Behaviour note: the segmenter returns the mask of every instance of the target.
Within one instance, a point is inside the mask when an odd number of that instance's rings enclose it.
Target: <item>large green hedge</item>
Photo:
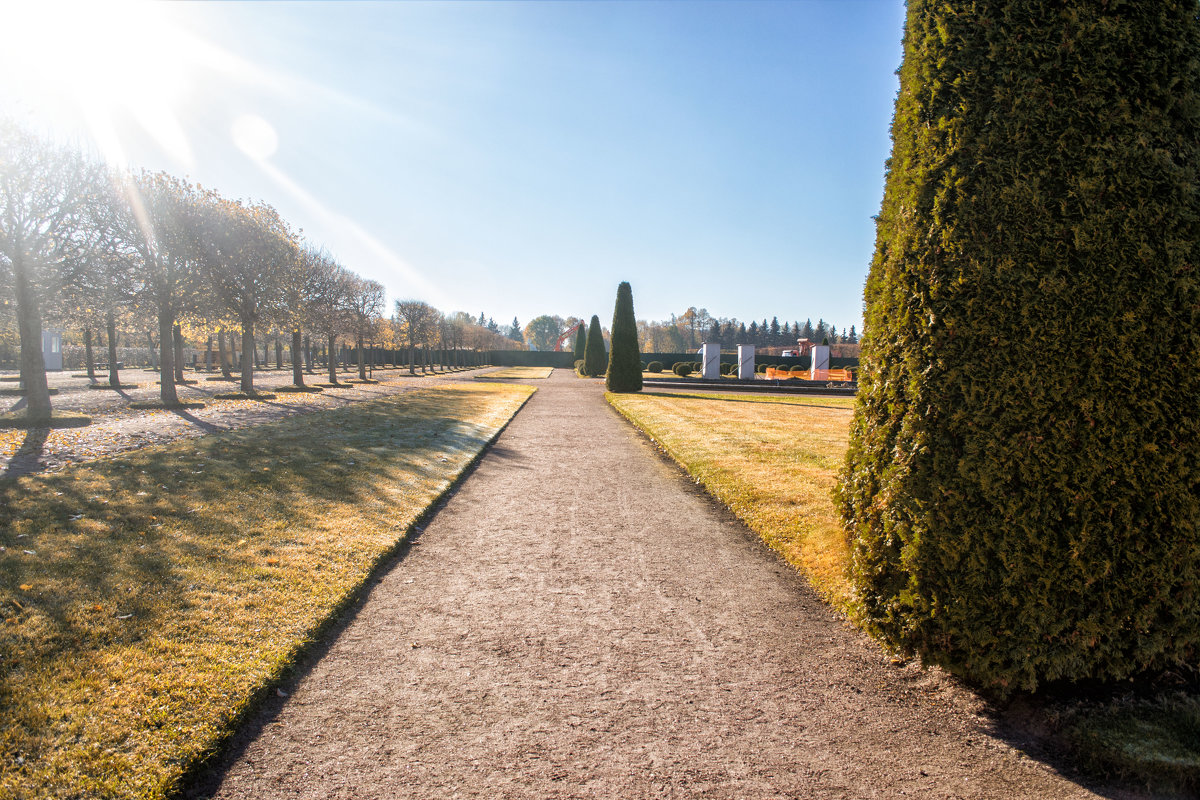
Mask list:
[[[604,343],[600,323],[597,315],[593,315],[590,322],[585,347],[583,375],[595,377],[604,375],[607,365],[607,354]]]
[[[897,646],[999,690],[1030,689],[1048,680],[1115,679],[1197,658],[1200,641],[1200,347],[1200,274],[1200,29],[1197,2],[910,0],[885,191],[867,288],[859,397],[839,500],[852,540],[852,567],[860,608],[869,627]]]
[[[618,287],[611,330],[611,337],[606,377],[606,388],[613,392],[636,392],[642,390],[642,369],[637,338],[637,326],[634,312],[631,285],[627,282],[621,282]]]
[[[578,329],[573,351],[574,360],[583,360],[585,357],[586,345],[587,325],[581,323]]]

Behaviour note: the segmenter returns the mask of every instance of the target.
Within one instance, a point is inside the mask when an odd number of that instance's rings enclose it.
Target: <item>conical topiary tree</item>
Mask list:
[[[581,322],[577,330],[577,334],[574,346],[574,361],[584,360],[586,348],[587,326]]]
[[[584,375],[593,377],[603,375],[607,364],[607,355],[603,339],[599,320],[597,315],[593,315],[589,327],[585,346],[584,363],[582,371]]]
[[[852,574],[861,614],[872,630],[900,648],[1000,690],[1030,689],[1048,680],[1114,679],[1196,658],[1200,649],[1200,350],[1197,337],[1200,302],[1200,31],[1196,0],[1105,4],[1071,0],[910,0],[885,192],[877,226],[877,246],[866,288],[861,378],[848,458],[837,496],[852,539]]]
[[[607,369],[606,386],[610,392],[636,392],[642,390],[642,373],[631,287],[628,282],[621,282],[618,287],[610,336],[611,337]]]

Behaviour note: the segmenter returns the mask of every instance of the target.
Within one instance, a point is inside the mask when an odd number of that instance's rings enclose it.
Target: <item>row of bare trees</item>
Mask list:
[[[118,388],[117,322],[132,315],[155,317],[159,344],[160,397],[164,405],[178,405],[177,384],[182,381],[183,326],[216,333],[222,372],[230,378],[231,362],[224,341],[241,333],[241,391],[253,394],[255,334],[265,328],[291,333],[293,381],[303,387],[302,334],[326,341],[330,382],[337,383],[334,353],[343,337],[352,338],[357,346],[360,376],[365,377],[364,344],[382,336],[408,344],[412,369],[416,347],[486,347],[494,334],[475,325],[469,314],[447,316],[420,301],[401,301],[392,320],[385,320],[384,286],[348,270],[324,249],[308,243],[267,203],[230,200],[211,190],[165,173],[118,171],[86,157],[76,149],[47,141],[8,121],[0,120],[0,298],[14,305],[20,346],[20,368],[30,422],[50,420],[51,406],[42,347],[43,321],[65,318],[82,329],[89,355],[93,330],[103,327],[107,333],[109,384]]]

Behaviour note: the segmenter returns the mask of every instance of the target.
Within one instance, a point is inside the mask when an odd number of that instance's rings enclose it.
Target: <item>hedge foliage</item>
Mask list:
[[[586,346],[587,326],[581,324],[577,331],[577,335],[574,345],[574,360],[578,361],[585,359]]]
[[[647,367],[647,371],[651,373],[661,373],[663,370],[663,365],[661,361],[654,360],[656,361],[650,361]]]
[[[1032,0],[910,0],[886,185],[867,287],[858,402],[838,501],[852,539],[852,570],[863,619],[874,632],[902,649],[1000,691],[1030,689],[1051,680],[1116,679],[1197,659],[1200,654],[1200,286],[1200,29],[1197,0],[1136,3]]]
[[[618,287],[610,336],[611,336],[606,378],[606,388],[612,392],[636,392],[642,390],[642,366],[637,338],[637,327],[634,311],[631,286],[628,282],[621,282]]]
[[[590,322],[585,347],[583,375],[594,377],[603,375],[607,366],[607,354],[603,339],[600,323],[597,315],[593,315]]]

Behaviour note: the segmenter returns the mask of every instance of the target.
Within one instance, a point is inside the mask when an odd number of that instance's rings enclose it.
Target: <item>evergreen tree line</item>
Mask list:
[[[639,336],[642,352],[687,352],[705,343],[719,343],[723,348],[732,349],[741,344],[754,345],[759,348],[775,347],[782,348],[794,347],[800,338],[819,344],[826,340],[831,344],[856,344],[860,335],[854,325],[841,328],[820,318],[814,325],[811,318],[804,321],[780,322],[779,317],[746,323],[733,318],[714,318],[707,310],[691,307],[679,315],[672,315],[669,320],[654,322],[638,322]]]

